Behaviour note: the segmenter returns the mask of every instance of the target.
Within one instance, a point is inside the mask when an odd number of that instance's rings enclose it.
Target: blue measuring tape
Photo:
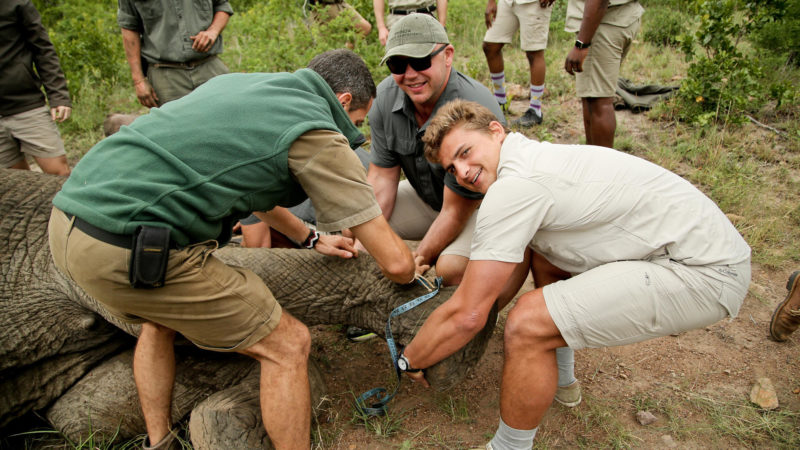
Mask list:
[[[367,391],[360,395],[356,400],[356,408],[364,414],[371,416],[383,416],[386,412],[386,405],[397,394],[402,377],[399,369],[396,364],[398,353],[391,329],[391,322],[392,318],[400,315],[423,303],[438,294],[441,287],[442,277],[437,277],[435,281],[435,286],[429,281],[423,277],[419,277],[415,280],[430,292],[393,309],[388,318],[385,331],[387,345],[390,353],[392,365],[397,376],[397,382],[392,393],[387,395],[387,389],[379,387]],[[377,402],[372,403],[368,406],[366,401],[373,397],[377,398]]]

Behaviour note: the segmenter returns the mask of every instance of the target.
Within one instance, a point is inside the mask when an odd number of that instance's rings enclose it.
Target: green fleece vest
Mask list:
[[[276,206],[293,206],[306,198],[306,194],[290,173],[288,166],[288,149],[299,136],[311,130],[331,130],[344,134],[354,148],[361,135],[324,79],[310,69],[302,69],[294,73],[221,75],[212,79],[187,96],[152,110],[115,134],[99,143],[84,156],[53,201],[55,206],[109,232],[129,235],[140,225],[170,226],[174,240],[181,246],[224,236],[233,221],[255,211],[269,210]]]

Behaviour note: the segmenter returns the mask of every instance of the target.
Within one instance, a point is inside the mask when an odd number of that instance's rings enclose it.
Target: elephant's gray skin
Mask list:
[[[131,344],[138,328],[122,323],[107,313],[98,303],[60,273],[51,262],[46,230],[52,198],[60,188],[63,178],[20,170],[0,170],[0,325],[3,331],[0,340],[0,427],[28,411],[42,409],[60,397],[73,385],[75,390],[60,406],[78,415],[69,423],[82,422],[83,427],[53,425],[74,437],[88,434],[89,422],[85,416],[92,411],[106,411],[106,423],[121,423],[123,413],[139,414],[113,407],[114,389],[101,389],[108,377],[84,377],[91,368]],[[384,335],[385,320],[393,308],[427,291],[417,284],[399,286],[383,277],[373,259],[365,254],[352,261],[323,256],[313,251],[291,250],[249,249],[229,247],[215,253],[225,262],[247,267],[262,277],[285,309],[308,325],[349,323]],[[434,387],[447,389],[460,381],[482,356],[496,321],[491,316],[484,331],[463,349],[429,371],[429,379]],[[433,308],[451,296],[454,288],[447,288],[427,303],[393,320],[393,332],[398,343],[408,342]],[[246,378],[248,370],[221,362],[218,384],[203,387],[210,392],[233,387]],[[174,401],[175,416],[185,417],[198,399],[190,402]],[[185,384],[176,386],[176,397],[195,392],[193,377],[186,377]],[[120,430],[120,438],[142,430]],[[224,422],[216,411],[214,420],[222,429]],[[48,417],[64,417],[60,413],[49,411]],[[204,424],[208,433],[215,434],[208,424]],[[388,364],[388,357],[374,364]]]

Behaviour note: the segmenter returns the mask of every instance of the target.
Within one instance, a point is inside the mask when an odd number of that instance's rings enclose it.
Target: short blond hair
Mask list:
[[[490,134],[489,124],[494,121],[500,122],[496,116],[487,108],[479,103],[456,98],[440,108],[429,124],[422,139],[425,145],[425,156],[431,163],[439,164],[439,151],[444,137],[457,126],[462,126],[468,130],[481,131]],[[504,126],[505,132],[510,131]]]

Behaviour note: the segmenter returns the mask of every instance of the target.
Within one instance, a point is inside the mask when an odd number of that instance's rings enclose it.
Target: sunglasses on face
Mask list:
[[[405,73],[408,65],[409,65],[417,72],[426,70],[430,68],[432,63],[432,58],[444,50],[448,46],[445,44],[427,56],[420,58],[416,58],[398,57],[394,56],[390,58],[385,62],[391,73],[399,75]]]

